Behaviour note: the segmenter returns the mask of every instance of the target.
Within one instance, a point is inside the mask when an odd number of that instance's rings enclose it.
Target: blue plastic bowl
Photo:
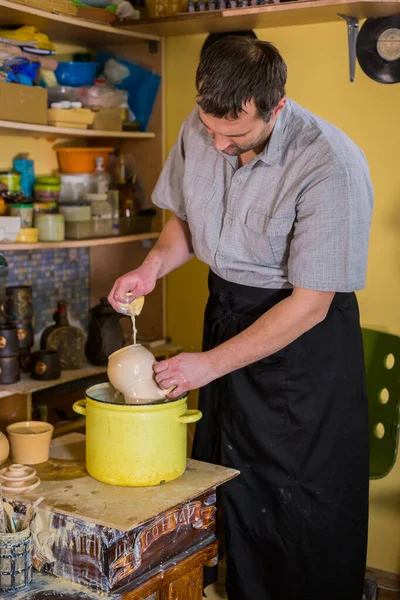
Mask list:
[[[55,74],[58,84],[64,86],[78,87],[89,86],[93,86],[98,66],[98,63],[72,62],[59,62]]]

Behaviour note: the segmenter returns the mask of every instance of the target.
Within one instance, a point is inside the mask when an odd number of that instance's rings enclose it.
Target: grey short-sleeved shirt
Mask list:
[[[238,169],[238,159],[215,150],[212,139],[200,121],[197,107],[183,123],[179,138],[168,158],[153,194],[153,202],[158,206],[172,211],[189,224],[195,253],[199,259],[208,264],[214,273],[231,282],[257,287],[277,289],[295,286],[320,291],[350,292],[365,287],[369,235],[373,205],[373,195],[368,166],[362,152],[342,131],[289,100],[278,118],[266,149],[248,164]]]

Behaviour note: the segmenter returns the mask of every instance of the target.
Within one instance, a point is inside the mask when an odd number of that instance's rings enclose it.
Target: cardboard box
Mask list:
[[[92,128],[96,130],[111,131],[122,131],[122,112],[121,108],[104,108],[95,112],[95,116],[94,121]]]
[[[39,87],[33,87],[12,83],[0,82],[0,120],[12,121],[43,125],[47,125],[48,120],[47,113],[47,90]]]

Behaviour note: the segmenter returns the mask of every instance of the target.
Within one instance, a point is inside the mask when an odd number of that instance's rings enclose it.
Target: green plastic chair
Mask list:
[[[364,345],[366,372],[367,392],[369,408],[370,432],[370,479],[377,479],[385,477],[391,470],[396,462],[399,438],[400,398],[400,338],[396,336],[369,329],[362,328],[362,332]]]

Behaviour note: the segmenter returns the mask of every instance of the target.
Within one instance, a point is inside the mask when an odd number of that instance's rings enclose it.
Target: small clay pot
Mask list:
[[[32,379],[45,381],[58,379],[61,374],[60,361],[59,352],[52,350],[43,350],[32,353],[31,358],[31,377]]]
[[[1,432],[0,433],[0,465],[4,463],[7,460],[10,450],[9,442],[6,436]]]
[[[15,327],[7,326],[0,326],[0,357],[6,357],[15,356],[19,354],[19,348],[17,330]]]
[[[8,321],[13,323],[30,322],[33,316],[32,299],[32,286],[10,286],[6,288],[6,297],[1,307],[1,311]]]
[[[7,426],[7,433],[9,438],[11,450],[11,457],[14,462],[25,465],[39,464],[47,461],[49,457],[50,445],[54,427],[49,423],[37,421],[26,421],[11,424]]]
[[[13,326],[17,328],[18,343],[20,350],[29,350],[33,346],[34,340],[34,334],[31,322],[24,322],[20,323],[13,323]]]
[[[10,384],[18,382],[20,379],[20,369],[19,356],[1,357],[0,360],[0,384]]]

